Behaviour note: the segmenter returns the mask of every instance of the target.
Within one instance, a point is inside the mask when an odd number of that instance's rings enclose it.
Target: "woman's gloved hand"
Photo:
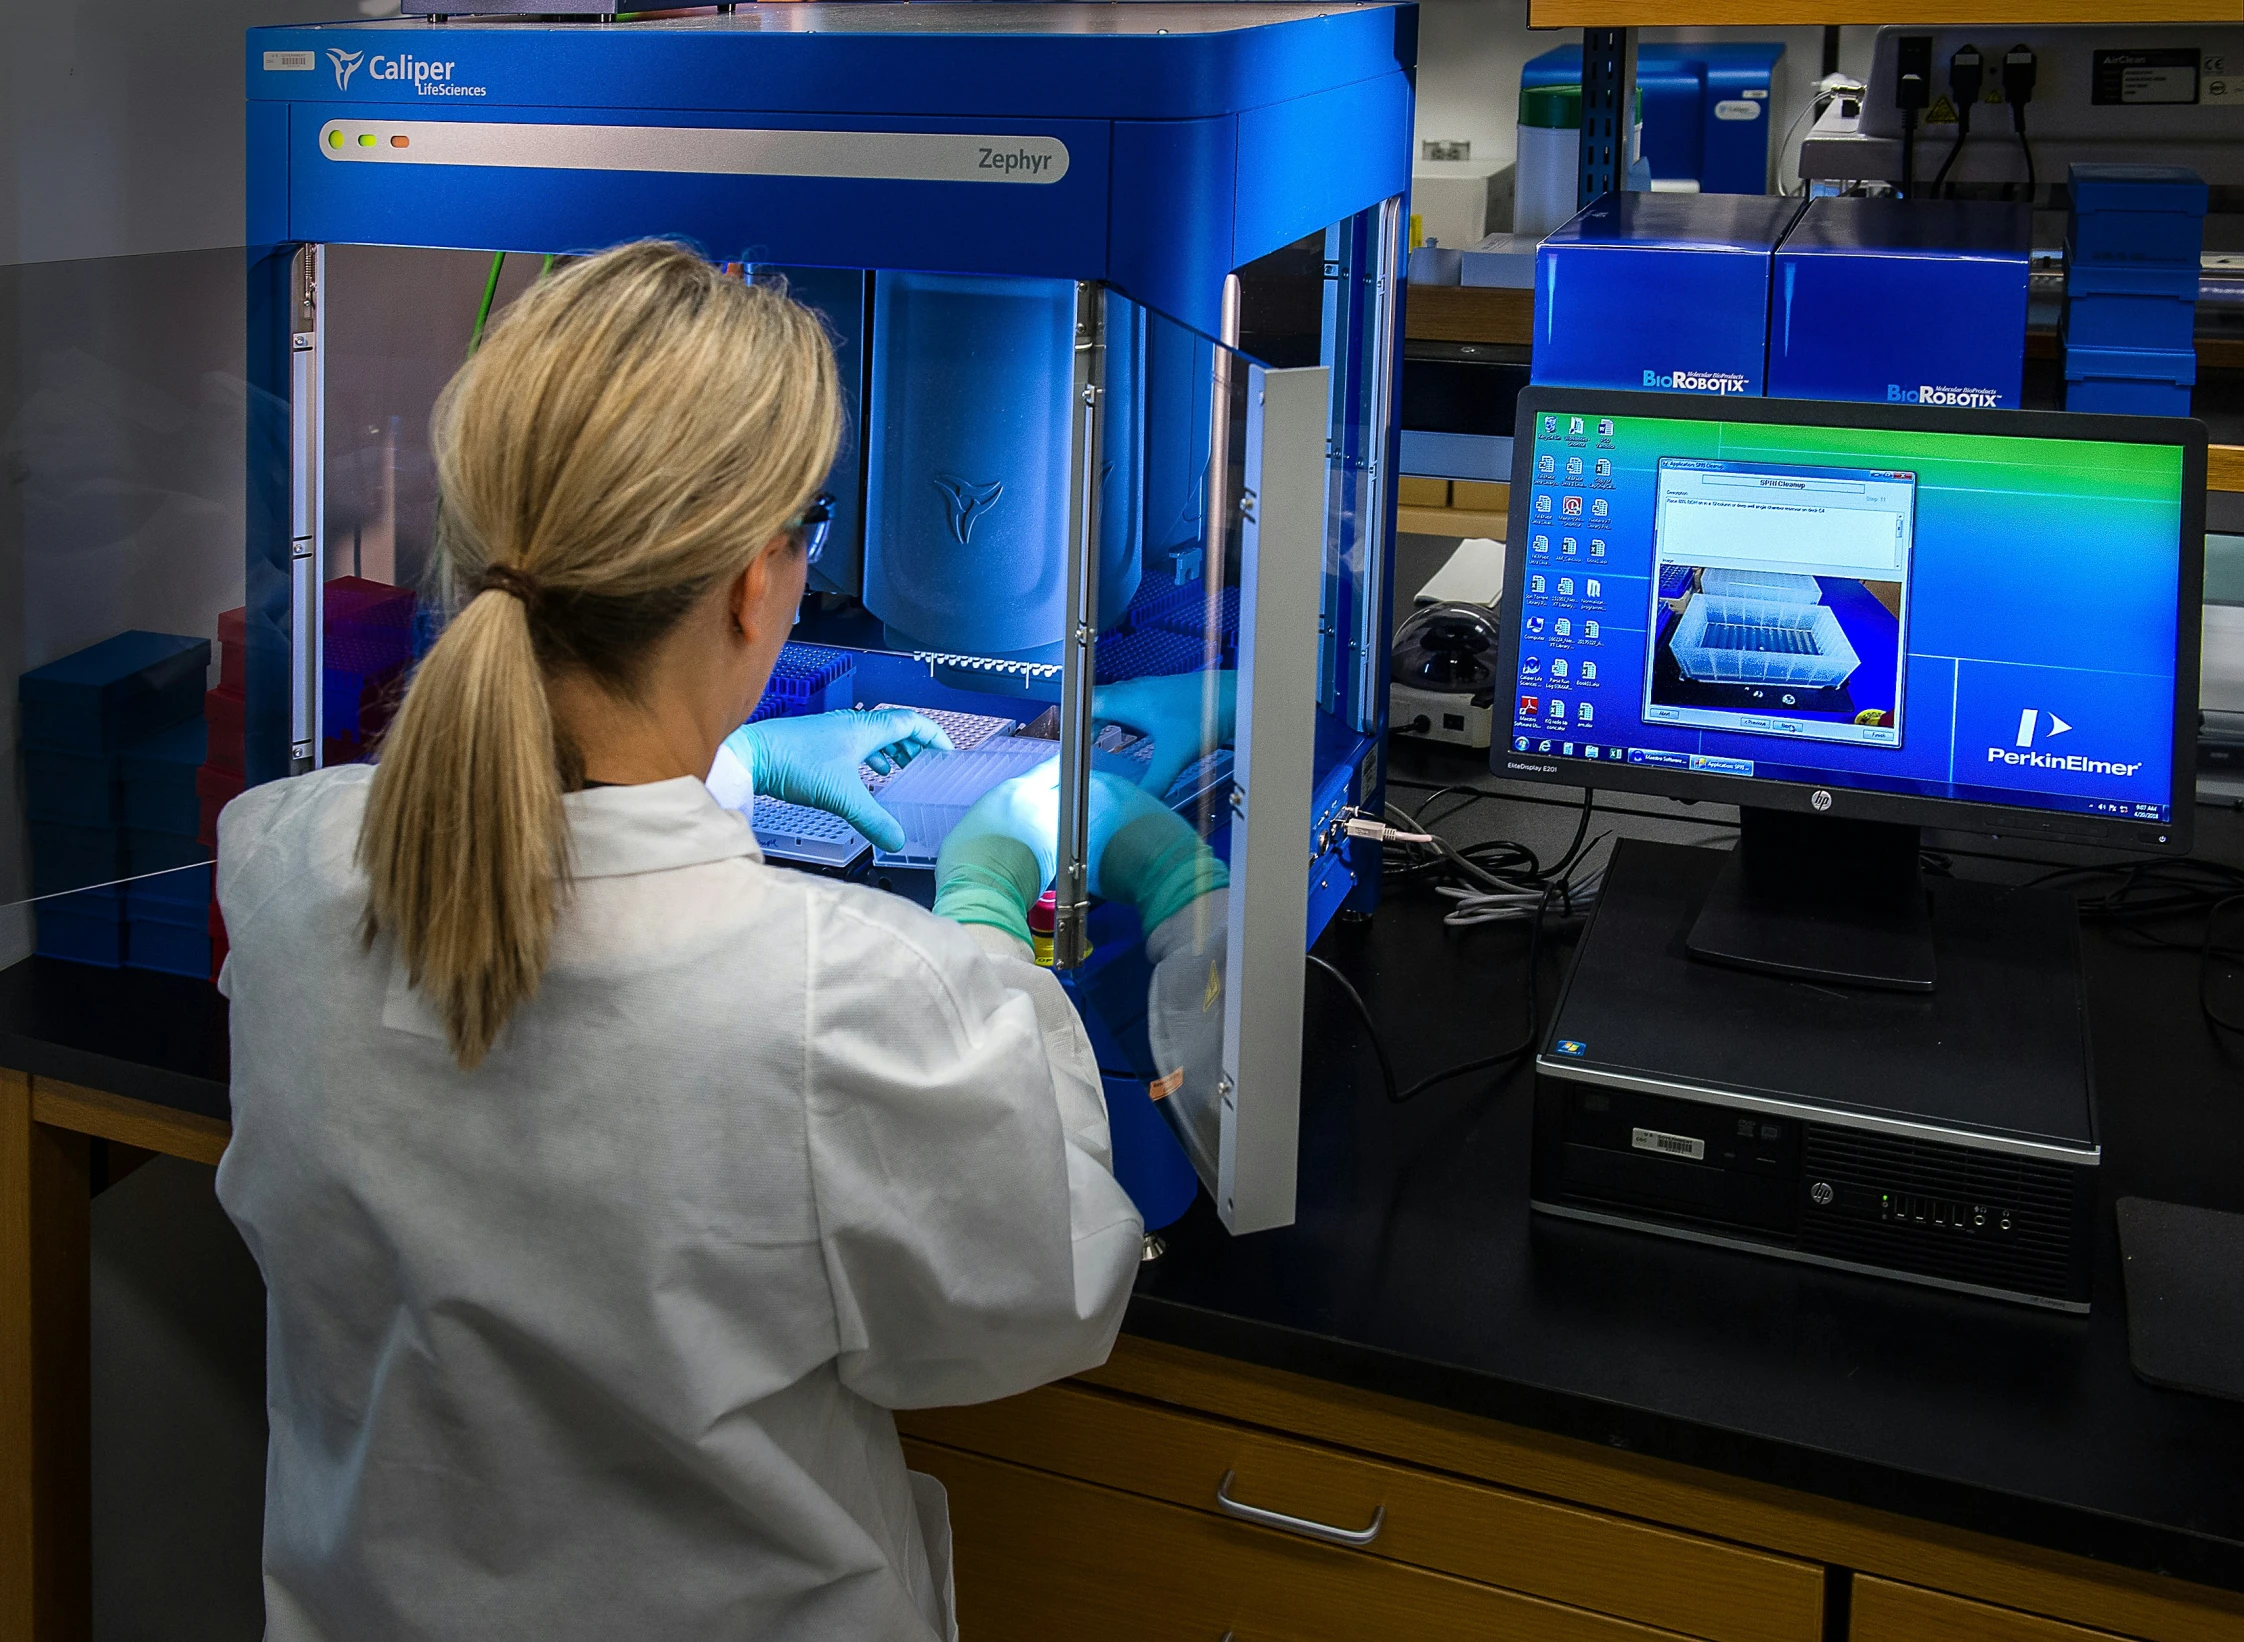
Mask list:
[[[899,850],[906,841],[901,825],[871,796],[857,770],[862,762],[885,775],[928,748],[952,751],[952,743],[938,723],[908,708],[839,711],[802,717],[770,719],[741,726],[723,744],[746,767],[756,794],[819,809],[842,818],[881,849]]]
[[[1217,747],[1231,743],[1235,733],[1237,675],[1234,670],[1204,671],[1145,677],[1096,688],[1093,698],[1093,718],[1112,722],[1152,738],[1152,757],[1139,785],[1157,797],[1164,794],[1186,767]]]
[[[1158,801],[1150,780],[1138,787],[1100,771],[1093,773],[1088,848],[1091,867],[1089,888],[1094,895],[1134,906],[1147,933],[1203,894],[1228,886],[1228,872],[1189,823]]]
[[[963,924],[978,923],[1001,929],[1025,943],[1030,940],[1027,912],[1055,876],[1057,863],[1058,761],[1056,757],[994,787],[973,805],[945,839],[938,856],[935,913]]]

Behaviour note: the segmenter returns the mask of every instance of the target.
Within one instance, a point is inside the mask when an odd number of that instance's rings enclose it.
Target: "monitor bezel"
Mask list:
[[[1518,394],[1507,541],[1526,542],[1535,450],[1535,418],[1548,410],[1601,415],[2009,436],[2174,446],[2182,451],[2182,497],[2170,821],[2164,823],[1836,785],[1715,774],[1515,753],[1519,616],[1527,563],[1525,551],[1506,552],[1497,658],[1499,687],[1490,758],[1491,773],[1504,778],[1994,835],[2113,846],[2177,856],[2189,852],[2193,833],[2208,430],[2194,419],[2045,411],[1963,409],[1835,401],[1687,396],[1664,392],[1534,385]]]

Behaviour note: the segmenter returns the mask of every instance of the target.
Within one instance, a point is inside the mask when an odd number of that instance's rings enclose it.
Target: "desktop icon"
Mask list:
[[[1570,536],[1561,539],[1561,554],[1565,556],[1574,556],[1578,554],[1578,539]]]
[[[1595,744],[1591,744],[1586,747],[1584,756],[1592,761],[1600,758],[1600,747]]]
[[[1570,577],[1560,577],[1557,584],[1557,591],[1560,596],[1569,597],[1574,594],[1574,580]]]
[[[1576,755],[1576,744],[1572,742],[1564,742],[1561,749],[1563,756],[1572,757]]]
[[[1578,436],[1583,434],[1585,425],[1582,417],[1577,416],[1570,419],[1569,435]]]
[[[1535,498],[1535,512],[1540,515],[1549,515],[1553,510],[1551,497],[1546,494],[1538,494]],[[1569,498],[1570,502],[1577,499]]]
[[[1563,512],[1570,518],[1579,517],[1582,512],[1582,498],[1575,495],[1569,495],[1564,498]],[[1549,497],[1538,497],[1539,510],[1547,512]],[[1602,497],[1598,501],[1602,510]]]
[[[1598,424],[1598,435],[1602,438],[1610,438],[1614,435],[1615,427],[1614,421],[1610,418],[1600,418]]]
[[[1600,625],[1598,621],[1592,619],[1584,621],[1582,637],[1586,640],[1594,640],[1599,637]]]
[[[1564,699],[1552,698],[1546,704],[1546,719],[1553,724],[1563,724],[1568,718],[1568,704]]]
[[[1529,636],[1541,636],[1545,629],[1545,620],[1541,615],[1527,617],[1525,621],[1525,633]]]
[[[1524,753],[1530,749],[1530,740],[1525,737],[1515,737],[1515,751]]]
[[[1546,754],[1552,751],[1553,744],[1551,740],[1547,739],[1543,739],[1538,742],[1537,751]]]
[[[1594,471],[1597,477],[1610,477],[1612,473],[1612,461],[1608,458],[1596,458]]]
[[[1584,582],[1584,596],[1592,599],[1601,598],[1601,583],[1598,579],[1590,578]]]
[[[1592,538],[1590,545],[1590,556],[1594,558],[1602,558],[1606,556],[1607,550],[1607,543],[1602,539]]]
[[[1550,474],[1556,471],[1555,457],[1549,453],[1544,453],[1538,457],[1538,471],[1544,474]]]
[[[1590,660],[1583,660],[1579,668],[1579,678],[1585,682],[1594,682],[1597,678],[1597,664]]]
[[[1571,629],[1571,624],[1569,618],[1561,617],[1556,619],[1553,631],[1559,637],[1569,636]]]
[[[1532,541],[1532,552],[1539,554],[1549,554],[1549,538],[1544,535],[1536,535]]]
[[[1542,658],[1535,656],[1521,657],[1520,669],[1523,676],[1533,676],[1540,672],[1542,665]]]
[[[1569,478],[1579,478],[1583,473],[1584,468],[1583,459],[1578,456],[1568,457],[1566,471]]]
[[[1518,716],[1526,717],[1540,715],[1540,698],[1532,695],[1521,695],[1518,699]]]
[[[1607,499],[1603,497],[1592,498],[1591,511],[1594,516],[1600,518],[1607,517],[1609,512],[1609,504]]]
[[[1576,715],[1577,724],[1588,725],[1594,721],[1594,708],[1592,703],[1584,702],[1578,705]]]
[[[1569,665],[1566,659],[1562,657],[1552,660],[1550,672],[1553,679],[1565,679],[1568,675]]]
[[[1555,436],[1558,431],[1558,418],[1554,415],[1544,415],[1542,432],[1547,436]]]
[[[1546,578],[1542,575],[1536,574],[1529,577],[1528,591],[1532,594],[1543,594],[1546,590]]]

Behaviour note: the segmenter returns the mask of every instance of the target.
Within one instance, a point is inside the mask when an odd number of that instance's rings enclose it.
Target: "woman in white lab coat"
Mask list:
[[[759,698],[795,610],[841,420],[833,357],[813,315],[669,246],[642,243],[576,264],[518,302],[444,394],[434,424],[448,571],[465,601],[418,674],[379,763],[254,788],[221,818],[218,884],[232,943],[234,1137],[218,1185],[269,1284],[268,1637],[307,1638],[927,1638],[951,1634],[947,1525],[939,1486],[906,1472],[889,1410],[1004,1396],[1104,1360],[1140,1254],[1140,1220],[1112,1177],[1098,1070],[1065,995],[1029,958],[1024,914],[1050,870],[1049,820],[1029,787],[992,795],[946,853],[934,917],[902,899],[764,865],[750,829],[702,785],[718,746]],[[1182,821],[1107,791],[1097,849],[1108,895],[1133,899],[1152,924],[1205,916],[1223,877]],[[865,748],[818,738],[751,756],[774,764],[855,761]],[[941,733],[922,719],[850,732],[923,745]]]

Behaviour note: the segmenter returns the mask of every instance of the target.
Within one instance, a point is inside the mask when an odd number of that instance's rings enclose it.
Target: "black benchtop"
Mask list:
[[[1126,1326],[1131,1333],[1593,1442],[2235,1590],[2244,1590],[2244,1406],[2151,1387],[2131,1376],[2111,1201],[2124,1194],[2244,1211],[2244,1044],[2221,1043],[2198,1019],[2194,954],[2140,949],[2092,927],[2082,937],[2105,1157],[2092,1316],[2081,1320],[1529,1213],[1530,1074],[1461,1079],[1391,1108],[1355,1019],[1312,971],[1297,1225],[1240,1239],[1226,1236],[1204,1196],[1167,1234],[1168,1253],[1142,1273]],[[227,1113],[225,1004],[207,984],[30,959],[0,974],[0,1064],[222,1118]],[[1401,1082],[1515,1042],[1523,1029],[1523,930],[1446,930],[1430,893],[1396,893],[1369,924],[1335,926],[1317,950],[1355,979],[1383,1023]],[[1570,946],[1547,941],[1540,992],[1546,1019]],[[2233,857],[2244,830],[2231,820],[2216,841]]]
[[[2244,1406],[2151,1387],[2131,1375],[2112,1200],[2128,1194],[2244,1211],[2244,1045],[2221,1043],[2197,1016],[2195,953],[2141,950],[2092,927],[2082,935],[2104,1155],[2091,1315],[2084,1319],[1534,1214],[1528,1208],[1532,1072],[1464,1079],[1390,1107],[1356,1021],[1312,971],[1296,1225],[1230,1239],[1204,1196],[1166,1235],[1168,1252],[1142,1274],[1126,1326],[1132,1333],[1442,1407],[2216,1586],[2244,1591]],[[1523,1031],[1523,929],[1449,930],[1430,893],[1395,894],[1368,925],[1335,926],[1316,949],[1355,981],[1384,1025],[1400,1082],[1515,1043]],[[1540,997],[1546,1022],[1568,948],[1546,946]]]

